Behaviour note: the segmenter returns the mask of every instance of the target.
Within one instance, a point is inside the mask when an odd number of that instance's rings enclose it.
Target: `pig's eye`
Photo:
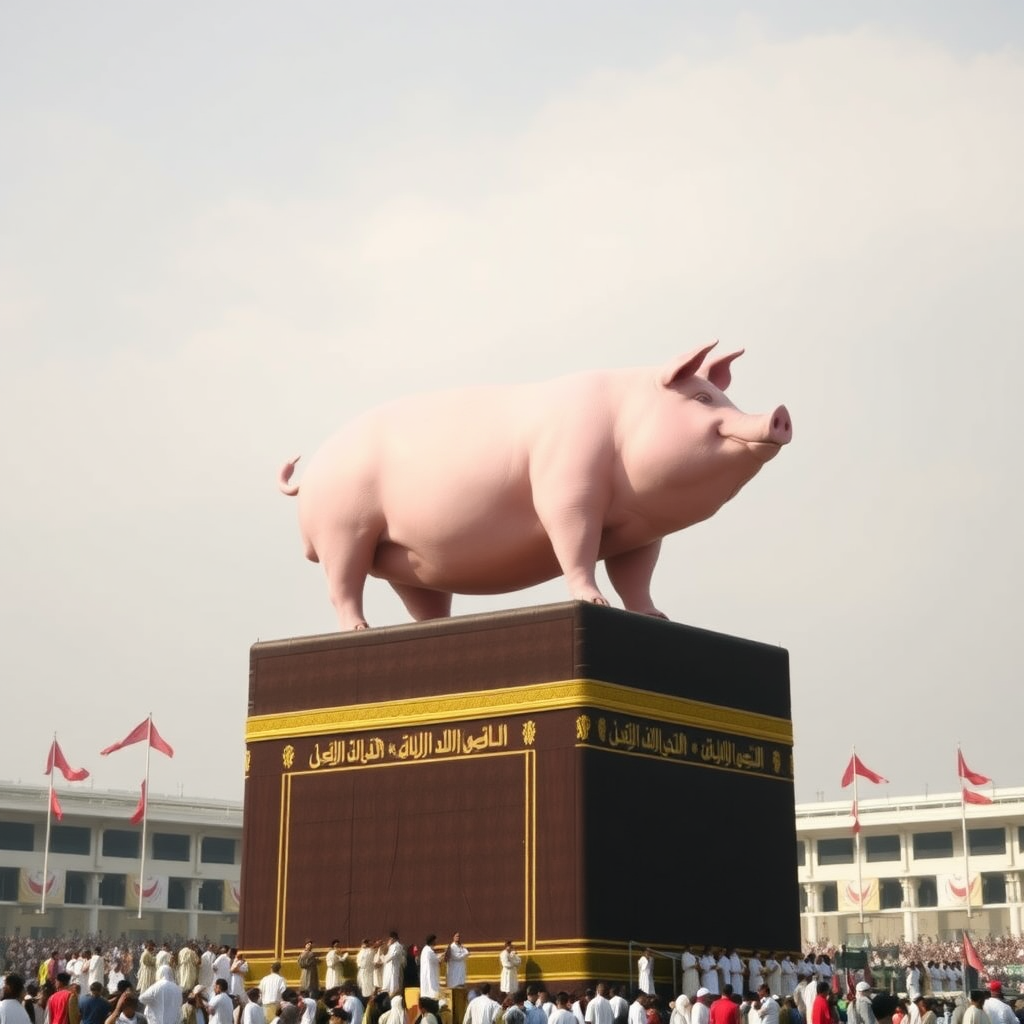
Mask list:
[[[706,392],[698,392],[693,397],[695,401],[705,404],[711,404],[713,400],[710,394]]]

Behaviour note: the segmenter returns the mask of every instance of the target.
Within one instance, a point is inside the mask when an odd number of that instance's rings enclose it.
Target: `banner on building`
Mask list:
[[[224,880],[223,912],[229,914],[237,914],[240,910],[240,881]]]
[[[163,876],[147,875],[141,888],[142,892],[142,907],[152,909],[167,909],[169,881],[169,876]],[[127,874],[126,906],[130,907],[138,905],[140,893],[140,880],[137,874]]]
[[[837,897],[838,911],[843,913],[874,912],[880,910],[879,883],[878,878],[866,878],[861,880],[860,886],[856,880],[842,881],[837,882]]]
[[[44,887],[44,878],[42,869],[34,869],[22,868],[19,873],[19,902],[37,904],[41,902],[45,886],[47,904],[63,904],[65,899],[65,872],[61,869],[49,869],[47,873]]]
[[[968,892],[972,906],[980,906],[982,901],[981,875],[972,873],[970,877],[969,885],[963,874],[941,874],[936,877],[938,903],[939,907],[954,907],[967,906]]]

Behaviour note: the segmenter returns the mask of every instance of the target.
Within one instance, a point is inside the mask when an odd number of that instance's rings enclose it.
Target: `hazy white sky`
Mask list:
[[[136,788],[143,771],[143,749],[97,757],[150,711],[178,757],[153,761],[153,790],[240,797],[249,644],[336,628],[320,570],[302,558],[294,505],[276,492],[276,468],[361,410],[402,393],[466,383],[535,380],[582,368],[660,363],[711,338],[746,350],[729,393],[747,412],[789,406],[796,440],[716,519],[667,540],[654,582],[655,601],[675,620],[785,646],[791,651],[798,799],[834,798],[851,745],[902,794],[955,789],[955,744],[999,786],[1024,785],[1020,743],[1022,640],[1020,430],[1024,279],[1024,7],[1018,3],[466,3],[7,4],[0,13],[0,339],[0,472],[6,484],[0,519],[0,675],[9,707],[0,778],[38,782],[54,727],[71,762],[91,768],[97,787]],[[562,581],[496,600],[456,598],[456,613],[564,600]],[[369,581],[366,611],[378,625],[407,620],[386,584]]]

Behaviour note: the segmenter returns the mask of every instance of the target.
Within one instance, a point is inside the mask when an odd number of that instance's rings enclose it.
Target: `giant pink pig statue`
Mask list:
[[[366,575],[387,579],[417,621],[450,615],[452,593],[479,594],[515,591],[564,574],[572,598],[606,605],[595,579],[596,561],[604,559],[610,581],[628,610],[664,617],[651,602],[650,583],[663,536],[709,518],[791,440],[791,418],[783,405],[766,415],[744,415],[723,394],[731,381],[730,364],[742,351],[712,359],[708,344],[663,367],[584,373],[532,385],[483,387],[401,399],[364,414],[327,441],[311,461],[299,487],[290,483],[297,457],[280,469],[279,486],[286,495],[299,495],[299,519],[307,558],[322,563],[341,630],[366,628],[362,600]]]

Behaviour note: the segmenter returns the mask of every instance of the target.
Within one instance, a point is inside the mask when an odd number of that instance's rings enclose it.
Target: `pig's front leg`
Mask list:
[[[604,559],[611,584],[622,598],[625,609],[665,619],[669,618],[654,606],[650,592],[650,585],[654,569],[660,553],[661,540],[657,539],[648,545]]]
[[[570,595],[575,599],[603,605],[609,604],[597,586],[596,569],[602,531],[602,517],[600,512],[605,506],[591,482],[582,482],[575,486],[565,477],[549,477],[545,474],[534,481],[534,504],[539,519],[546,532],[565,579]]]

